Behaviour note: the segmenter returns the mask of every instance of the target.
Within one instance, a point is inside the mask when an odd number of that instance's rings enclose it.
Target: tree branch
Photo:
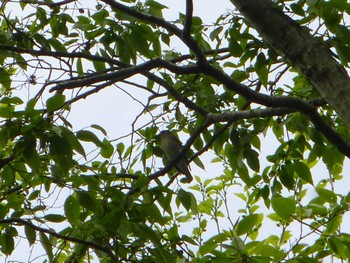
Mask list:
[[[165,174],[172,169],[175,165],[186,153],[190,148],[194,142],[206,128],[212,124],[208,122],[205,122],[193,132],[190,137],[187,141],[183,146],[182,150],[171,160],[169,160],[169,163],[162,169],[148,176],[150,180],[157,178]]]
[[[182,33],[183,38],[190,38],[191,32],[192,21],[193,11],[193,4],[192,0],[186,0],[186,11],[185,22],[183,30],[183,35]]]
[[[238,83],[225,73],[222,71],[209,64],[201,65],[203,72],[211,76],[217,80],[224,85],[229,89],[245,97],[246,99],[256,103],[270,107],[285,108],[290,108],[299,111],[308,117],[315,127],[332,143],[338,148],[338,150],[349,158],[350,158],[350,144],[330,126],[328,125],[318,113],[315,107],[307,102],[294,97],[288,96],[271,96],[264,94],[260,93],[250,89],[244,85]]]
[[[235,6],[252,25],[264,39],[268,43],[277,50],[280,50],[289,61],[296,67],[298,67],[308,81],[319,91],[322,96],[340,116],[345,124],[350,128],[350,112],[348,108],[349,103],[344,103],[350,96],[350,79],[345,69],[333,58],[332,53],[326,45],[319,39],[312,36],[307,29],[303,28],[295,21],[289,17],[274,3],[270,0],[230,0]]]
[[[99,61],[108,63],[119,66],[125,65],[124,63],[120,62],[117,60],[110,58],[92,55],[87,53],[79,52],[67,52],[53,51],[39,50],[29,49],[13,46],[0,44],[0,50],[10,51],[22,54],[29,54],[38,57],[46,56],[56,58],[84,58],[93,61]]]
[[[62,91],[68,89],[73,89],[79,87],[87,86],[103,81],[110,81],[115,82],[123,80],[137,74],[143,74],[153,69],[160,68],[165,68],[175,73],[180,74],[195,74],[200,72],[198,67],[194,67],[188,66],[183,67],[177,66],[171,63],[161,59],[151,59],[142,64],[120,69],[116,72],[99,74],[93,74],[90,76],[86,76],[83,78],[78,77],[67,80],[62,81],[54,87],[50,89],[50,92],[57,91]]]
[[[175,165],[186,153],[190,148],[194,142],[206,128],[215,123],[222,122],[227,122],[226,126],[216,134],[215,133],[213,137],[202,150],[194,154],[189,160],[189,162],[200,155],[204,152],[209,149],[210,145],[214,142],[215,138],[221,134],[222,132],[236,121],[246,119],[261,117],[266,117],[281,116],[295,112],[299,112],[299,110],[290,108],[272,108],[268,109],[263,109],[247,110],[235,112],[231,112],[216,114],[208,114],[207,118],[201,126],[197,128],[184,145],[181,151],[163,168],[153,173],[148,176],[149,181],[153,180],[159,177],[164,175],[172,169]],[[322,99],[315,99],[308,101],[309,104],[315,106],[320,106],[325,104],[325,101]],[[128,195],[131,195],[140,191],[140,188],[134,188],[128,192]]]
[[[57,238],[72,242],[81,244],[95,249],[106,253],[114,262],[118,262],[118,259],[116,255],[108,248],[97,243],[77,238],[64,235],[58,233],[52,230],[47,229],[37,226],[26,220],[18,218],[12,218],[8,219],[0,219],[0,224],[11,224],[24,225],[42,233],[46,233]]]
[[[198,44],[193,38],[189,37],[183,37],[182,32],[180,29],[171,23],[166,21],[163,19],[150,15],[140,12],[132,8],[125,5],[119,3],[114,0],[100,0],[103,2],[118,10],[121,10],[129,15],[141,20],[146,21],[153,24],[164,28],[175,35],[185,43],[188,47],[195,55],[198,63],[205,63],[206,59],[204,54],[202,50]]]
[[[40,5],[44,5],[49,7],[52,8],[68,4],[72,2],[74,2],[77,0],[64,0],[60,2],[54,3],[47,3],[46,1],[30,0],[22,0],[23,3],[34,4]]]

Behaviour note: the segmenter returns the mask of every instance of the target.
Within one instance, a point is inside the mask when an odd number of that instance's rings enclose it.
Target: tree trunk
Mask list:
[[[265,41],[269,43],[272,47],[281,52],[293,67],[297,67],[307,80],[319,91],[321,95],[331,106],[335,110],[346,125],[350,128],[350,79],[344,68],[333,58],[332,54],[326,45],[321,40],[311,35],[308,31],[282,12],[271,0],[230,0],[239,11],[257,31]]]

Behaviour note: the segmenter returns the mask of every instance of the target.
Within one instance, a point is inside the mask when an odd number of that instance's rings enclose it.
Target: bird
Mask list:
[[[160,138],[160,147],[164,154],[166,158],[170,161],[172,161],[178,154],[181,150],[182,150],[183,146],[179,139],[172,133],[168,130],[164,130],[159,133],[158,137]],[[189,183],[193,180],[193,178],[189,170],[189,164],[188,160],[184,154],[178,161],[174,166],[178,172],[186,176],[186,179],[183,181]]]

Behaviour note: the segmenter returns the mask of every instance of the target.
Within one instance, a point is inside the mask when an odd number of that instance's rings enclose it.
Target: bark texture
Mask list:
[[[346,125],[350,128],[350,79],[344,68],[333,58],[332,54],[326,45],[319,39],[312,36],[307,29],[303,28],[295,21],[285,14],[270,0],[229,0],[237,9],[257,31],[264,40],[288,59],[293,66],[298,68],[308,81],[319,91],[321,95],[331,106],[335,110]]]

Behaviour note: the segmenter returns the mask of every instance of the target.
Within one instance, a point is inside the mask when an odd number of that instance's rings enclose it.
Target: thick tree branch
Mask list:
[[[329,80],[324,78],[324,72],[328,77],[333,76],[326,66],[329,59],[333,65],[332,70],[336,70],[340,78],[344,80],[345,77],[344,87],[349,87],[349,99],[350,97],[350,84],[348,76],[341,70],[329,51],[325,46],[323,46],[291,19],[283,14],[270,0],[231,0],[243,14],[253,21],[259,32],[260,28],[267,28],[266,32],[268,37],[267,41],[277,39],[276,43],[284,43],[282,47],[277,46],[277,49],[284,50],[288,58],[295,62],[297,66],[304,70],[304,74],[308,73],[317,78],[308,79],[313,84],[315,84],[314,79],[321,83],[325,89],[332,90],[333,86],[329,87]],[[350,145],[322,119],[314,107],[296,98],[288,97],[275,97],[255,92],[247,88],[243,85],[234,81],[230,78],[221,78],[223,73],[219,70],[209,64],[197,43],[191,38],[182,38],[181,32],[178,28],[162,19],[142,13],[124,5],[120,4],[113,0],[102,0],[112,7],[123,11],[130,15],[165,28],[180,38],[194,53],[197,58],[197,62],[205,72],[218,80],[224,80],[222,83],[231,89],[247,98],[247,99],[269,107],[287,107],[299,110],[308,116],[314,125],[326,136],[328,140],[336,145],[340,151],[350,158]],[[327,93],[320,91],[329,102],[329,96],[333,97],[333,101],[338,95],[346,95],[348,88],[339,90],[342,85],[337,87],[338,92],[335,95],[331,90],[328,97]],[[339,113],[333,102],[332,105],[343,118],[346,123],[350,126],[350,111],[346,110],[343,114]],[[319,46],[326,59],[322,60],[315,59],[320,55],[312,49],[319,48]],[[301,50],[306,50],[306,53],[311,61],[299,57]],[[300,46],[300,43],[304,43],[304,36],[311,42],[309,44]],[[284,29],[287,25],[291,27],[293,31],[288,32]],[[318,74],[323,76],[323,78],[319,78]],[[265,26],[260,25],[263,21]],[[270,18],[275,16],[275,20]],[[293,36],[297,34],[297,39]],[[258,19],[253,18],[257,15]],[[311,49],[309,45],[313,44]]]
[[[249,22],[269,44],[277,50],[281,51],[290,62],[291,60],[292,65],[298,67],[308,81],[312,84],[339,115],[345,124],[350,128],[350,112],[348,108],[350,96],[350,79],[346,72],[337,61],[333,58],[332,54],[326,45],[319,39],[313,37],[307,30],[303,28],[296,22],[286,15],[270,0],[230,0]]]
[[[70,89],[83,86],[90,85],[96,82],[108,80],[109,81],[119,81],[139,73],[143,74],[156,80],[158,78],[154,75],[152,76],[148,71],[152,69],[162,67],[178,74],[190,74],[203,72],[204,74],[208,74],[233,91],[243,96],[248,100],[269,107],[289,108],[298,110],[309,117],[311,121],[326,137],[329,141],[336,145],[340,152],[341,152],[350,158],[350,145],[330,126],[325,122],[317,112],[315,107],[306,102],[294,97],[286,96],[271,96],[257,92],[249,88],[242,84],[236,82],[232,78],[222,71],[207,63],[203,64],[198,67],[180,67],[166,61],[159,59],[153,59],[139,65],[119,70],[113,73],[97,75],[92,77],[79,80],[71,80],[61,83],[50,90],[57,90]],[[194,103],[186,102],[193,109],[195,108]],[[196,107],[203,114],[207,114],[200,107]],[[166,82],[162,82],[159,78],[157,81],[162,83],[162,85],[166,87]],[[178,99],[184,100],[185,98],[177,96]],[[171,91],[170,86],[167,90]]]
[[[210,65],[195,41],[191,38],[187,39],[182,39],[190,48],[194,44],[194,50],[200,67],[180,67],[160,59],[151,60],[143,64],[117,71],[112,73],[92,76],[91,78],[86,78],[82,80],[78,80],[63,82],[51,90],[79,87],[93,84],[99,81],[113,80],[115,81],[122,80],[135,74],[140,73],[146,76],[150,76],[149,70],[159,67],[163,67],[175,73],[182,74],[191,74],[200,72],[211,75],[225,85],[226,87],[243,96],[248,100],[257,103],[270,107],[277,107],[298,109],[309,117],[313,123],[330,141],[336,145],[340,151],[349,157],[350,155],[350,148],[346,142],[328,125],[324,121],[319,115],[314,107],[296,98],[290,97],[276,97],[270,96],[256,92],[241,84],[237,83],[224,73],[218,69]],[[162,19],[141,13],[129,7],[120,4],[114,1],[109,1],[105,0],[104,2],[129,14],[163,27],[167,29],[181,38],[181,32],[178,28]],[[32,55],[37,54],[43,55],[38,51],[32,51]],[[59,54],[56,51],[57,55],[67,56],[67,54]],[[264,2],[265,4],[267,0],[258,0]],[[204,110],[201,114],[207,114]],[[190,108],[194,109],[193,104]],[[125,67],[126,65],[119,61]],[[204,58],[199,58],[203,55]],[[52,55],[49,51],[48,54]]]
[[[207,118],[208,122],[212,123],[223,122],[234,122],[239,120],[243,120],[255,118],[262,118],[286,115],[292,113],[301,112],[297,109],[293,108],[279,107],[274,108],[260,109],[246,110],[242,110],[233,112],[229,112],[214,114],[208,114]],[[324,99],[315,99],[307,101],[310,106],[317,107],[325,105]]]
[[[138,74],[143,74],[153,69],[160,68],[165,68],[175,73],[180,74],[193,74],[200,73],[199,68],[190,66],[180,67],[161,59],[153,59],[139,65],[130,66],[111,73],[107,73],[97,74],[95,73],[90,76],[84,76],[84,78],[76,77],[78,78],[72,78],[68,80],[62,81],[52,88],[51,87],[50,92],[57,91],[62,91],[68,89],[74,89],[74,88],[87,86],[103,81],[108,81],[117,82]]]
[[[190,137],[184,145],[183,148],[174,159],[169,162],[164,168],[148,176],[149,179],[151,180],[162,176],[172,169],[177,162],[182,158],[190,148],[194,142],[206,128],[215,123],[222,122],[226,122],[230,125],[236,121],[249,119],[262,117],[261,118],[277,116],[281,116],[295,112],[299,112],[299,110],[290,108],[271,108],[267,109],[259,109],[239,111],[235,112],[231,112],[215,114],[208,114],[206,120]],[[325,101],[322,99],[315,99],[308,102],[311,105],[315,106],[319,106],[324,105]],[[204,152],[205,151],[200,151],[200,153],[194,155],[190,160]]]
[[[107,86],[107,84],[111,84],[117,81],[117,78],[112,81],[113,77],[119,77],[118,81],[125,79],[131,70],[139,73],[152,80],[156,83],[162,86],[173,96],[179,101],[185,104],[189,108],[205,116],[209,113],[206,110],[200,107],[196,104],[179,93],[173,88],[163,79],[150,72],[139,72],[140,68],[150,66],[154,62],[146,62],[146,65],[142,64],[139,67],[130,65],[115,59],[102,57],[79,52],[67,53],[69,52],[39,51],[15,47],[6,45],[0,45],[0,50],[3,50],[17,52],[23,54],[29,54],[35,56],[47,56],[55,58],[57,57],[78,58],[83,58],[92,61],[99,61],[104,62],[124,68],[126,68],[126,71],[109,73],[108,74],[104,73],[103,74],[95,73],[62,81],[59,85],[55,86],[50,90],[63,89],[67,87],[67,89],[80,88],[85,85],[92,85],[100,81],[105,81],[105,83],[88,92],[84,93],[68,102],[69,104],[81,99],[85,98],[90,95],[99,91],[103,88]],[[185,74],[189,74],[192,69],[194,73],[198,70],[194,67],[182,68],[175,65],[172,63],[180,62],[186,59],[193,57],[191,54],[178,61],[173,61],[169,62],[163,61],[168,68],[177,71],[190,70]],[[210,52],[205,53],[209,55],[215,53],[209,51]],[[227,49],[223,49],[222,52],[227,52]]]
[[[291,108],[299,111],[305,115],[309,117],[314,126],[332,143],[338,148],[338,150],[349,158],[350,158],[350,144],[346,141],[329,125],[328,125],[318,113],[315,107],[307,102],[294,97],[286,96],[271,96],[264,94],[256,92],[243,85],[238,83],[225,73],[222,71],[208,64],[202,66],[203,71],[217,80],[224,85],[229,89],[245,97],[246,99],[256,103],[270,107]]]
[[[186,11],[185,24],[183,30],[183,37],[186,38],[190,38],[192,22],[193,10],[193,4],[192,0],[186,0]]]

